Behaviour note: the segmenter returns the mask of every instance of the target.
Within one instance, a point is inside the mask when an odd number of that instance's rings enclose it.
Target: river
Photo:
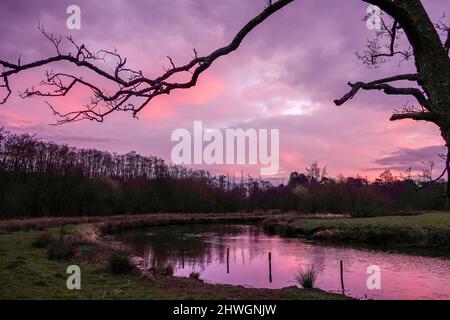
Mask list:
[[[279,288],[297,285],[295,278],[301,269],[306,270],[313,265],[318,275],[316,287],[331,292],[342,292],[340,260],[343,264],[344,294],[361,299],[450,299],[450,260],[443,257],[431,257],[376,250],[335,246],[313,243],[305,240],[284,238],[277,235],[268,235],[257,225],[178,225],[174,226],[155,227],[137,231],[131,231],[118,235],[119,239],[133,248],[134,254],[142,258],[142,265],[146,268],[156,265],[165,265],[170,263],[174,268],[174,276],[186,277],[195,272],[200,274],[200,279],[210,283],[229,284],[260,288]],[[379,279],[380,288],[368,288],[367,281],[372,274],[367,271],[371,265],[380,268]],[[269,266],[269,252],[272,258]]]

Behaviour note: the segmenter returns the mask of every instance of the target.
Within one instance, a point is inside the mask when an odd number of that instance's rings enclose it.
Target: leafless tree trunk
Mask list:
[[[396,31],[403,30],[413,51],[417,73],[410,74],[395,75],[391,77],[372,81],[368,83],[361,82],[349,83],[351,90],[340,99],[335,100],[336,105],[341,105],[354,97],[359,90],[378,90],[390,95],[402,95],[411,96],[419,103],[419,108],[412,109],[408,108],[399,113],[394,113],[390,120],[394,121],[408,119],[430,122],[438,126],[448,151],[446,163],[447,181],[447,203],[450,198],[450,150],[450,61],[449,57],[450,29],[443,24],[436,26],[430,19],[420,0],[364,0],[364,1],[378,6],[393,19],[393,26],[390,32],[391,38],[390,50],[384,53],[376,52],[370,52],[371,60],[374,65],[379,58],[392,57],[403,52],[395,51]],[[406,80],[412,82],[414,86],[405,88],[395,87],[391,83]],[[438,28],[447,32],[447,40],[443,43],[440,38]]]

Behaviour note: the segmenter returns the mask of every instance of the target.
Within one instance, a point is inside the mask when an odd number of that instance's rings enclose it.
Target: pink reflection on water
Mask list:
[[[200,272],[200,278],[208,282],[263,288],[280,288],[297,285],[293,279],[300,269],[313,265],[319,273],[317,287],[328,291],[341,292],[340,273],[339,263],[342,259],[344,266],[344,275],[345,293],[354,297],[376,299],[450,299],[450,260],[446,259],[341,247],[319,245],[297,239],[287,239],[265,234],[255,226],[178,226],[167,228],[155,228],[149,229],[148,237],[144,243],[136,244],[128,235],[122,239],[134,246],[137,254],[143,255],[147,261],[170,263],[174,266],[176,276],[189,276],[191,272]],[[369,276],[366,272],[369,265],[378,265],[381,269],[381,290],[368,290],[366,283]],[[272,282],[269,276],[269,251],[272,255]],[[229,273],[227,273],[227,249],[229,249]]]

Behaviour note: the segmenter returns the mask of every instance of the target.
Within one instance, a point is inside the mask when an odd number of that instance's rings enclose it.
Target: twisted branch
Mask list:
[[[38,30],[52,43],[56,50],[57,55],[44,59],[21,65],[20,60],[16,64],[0,59],[0,64],[3,68],[0,77],[4,81],[0,88],[6,89],[6,95],[0,103],[5,104],[12,92],[9,79],[12,76],[25,71],[63,61],[87,70],[118,85],[119,89],[112,94],[81,78],[71,74],[46,72],[46,79],[40,83],[54,90],[47,92],[43,92],[34,88],[28,89],[20,95],[23,99],[35,96],[46,97],[66,96],[74,87],[79,86],[87,88],[92,92],[91,103],[80,110],[71,111],[67,113],[59,113],[50,103],[46,102],[57,117],[57,124],[78,121],[85,119],[102,122],[106,116],[115,111],[124,111],[131,112],[134,117],[144,108],[148,105],[151,100],[159,95],[168,94],[177,89],[187,89],[196,85],[200,74],[210,67],[215,60],[236,50],[247,35],[255,28],[273,14],[295,0],[279,0],[275,2],[269,0],[265,9],[257,16],[248,22],[237,34],[229,44],[216,50],[209,55],[199,57],[195,48],[193,60],[182,66],[176,66],[172,58],[168,57],[171,67],[160,76],[152,79],[144,76],[143,73],[126,67],[127,60],[119,55],[117,51],[102,50],[95,52],[88,50],[85,45],[79,45],[70,37],[66,38],[75,48],[74,53],[63,54],[60,48],[62,39],[47,32],[41,25]],[[99,61],[105,61],[106,57],[112,57],[116,59],[117,63],[113,73],[108,72],[95,65]],[[190,78],[185,82],[175,82],[170,80],[174,75],[181,74],[186,72],[190,73]],[[141,100],[138,104],[130,101],[134,98]]]

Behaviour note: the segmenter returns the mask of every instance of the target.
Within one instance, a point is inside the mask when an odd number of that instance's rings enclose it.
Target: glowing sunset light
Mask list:
[[[332,101],[346,90],[345,81],[389,74],[393,70],[397,72],[410,70],[413,66],[409,62],[398,66],[394,63],[372,71],[364,68],[354,56],[355,50],[360,50],[373,31],[367,29],[361,19],[367,7],[355,0],[341,2],[306,0],[292,3],[290,8],[271,17],[270,23],[262,24],[246,40],[239,52],[219,61],[200,78],[197,87],[156,98],[135,120],[128,114],[113,115],[98,126],[84,122],[56,127],[46,126],[56,120],[42,97],[25,100],[16,97],[0,108],[0,125],[7,129],[24,131],[62,142],[61,136],[86,137],[78,141],[72,138],[71,143],[79,147],[96,147],[113,151],[135,151],[142,154],[152,154],[170,161],[170,134],[175,128],[187,127],[198,118],[217,128],[250,126],[256,128],[280,129],[281,169],[287,176],[289,172],[302,169],[314,159],[328,166],[330,174],[355,175],[359,173],[374,178],[383,168],[378,158],[397,154],[406,148],[417,149],[424,161],[436,159],[436,154],[429,147],[443,144],[435,127],[429,124],[406,121],[392,123],[388,121],[392,111],[406,102],[402,97],[391,97],[370,93],[358,96],[344,107],[336,107]],[[21,53],[22,62],[44,57],[55,50],[42,37],[37,28],[39,21],[50,32],[71,37],[96,49],[117,49],[125,56],[132,67],[151,75],[161,73],[162,68],[170,66],[167,55],[171,56],[176,65],[183,64],[191,58],[193,48],[201,55],[227,42],[247,19],[260,11],[260,0],[245,2],[234,0],[221,3],[220,16],[212,2],[178,1],[170,7],[159,1],[119,1],[103,10],[98,10],[99,3],[82,0],[77,4],[84,9],[83,24],[81,30],[67,30],[64,26],[68,1],[35,3],[27,1],[15,1],[16,10],[9,10],[9,2],[3,3],[4,10],[0,11],[2,43],[1,56],[15,61]],[[67,111],[83,105],[90,98],[87,89],[79,89],[64,98],[50,99],[59,111]],[[31,84],[39,82],[45,70],[38,69],[14,78],[13,90],[22,90]],[[446,0],[423,1],[432,18],[440,17]],[[403,158],[402,162],[390,168],[397,172],[418,164],[414,159]],[[116,142],[86,143],[90,138],[98,135]],[[208,171],[223,172],[223,168],[204,166]],[[245,167],[247,173],[256,174],[259,168]],[[113,67],[112,61],[107,60],[106,69]],[[103,30],[112,30],[106,38]],[[308,13],[317,11],[317,17]]]

